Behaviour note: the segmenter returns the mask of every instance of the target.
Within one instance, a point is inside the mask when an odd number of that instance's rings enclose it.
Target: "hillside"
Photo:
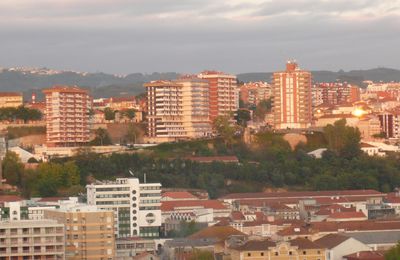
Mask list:
[[[19,91],[23,92],[26,99],[30,97],[32,92],[37,92],[39,101],[42,97],[40,89],[51,87],[56,84],[67,85],[76,85],[90,89],[94,98],[115,96],[134,95],[144,92],[143,83],[153,80],[164,79],[176,79],[180,74],[176,72],[162,73],[156,73],[149,74],[135,73],[123,76],[103,73],[87,73],[68,71],[58,71],[44,68],[40,69],[10,68],[12,69],[0,69],[0,91]],[[336,80],[346,81],[353,84],[362,85],[363,80],[383,81],[387,82],[392,81],[400,81],[400,70],[385,68],[378,68],[374,69],[364,70],[340,71],[336,72],[328,71],[312,71],[314,81],[319,82],[332,82]],[[256,72],[254,73],[242,73],[237,75],[239,80],[243,82],[256,81],[270,81],[272,74],[271,72]]]
[[[337,72],[327,71],[312,71],[313,78],[315,82],[333,82],[337,80],[344,81],[354,84],[362,86],[362,81],[367,80],[388,82],[393,81],[400,81],[400,70],[391,69],[387,68],[374,68],[376,69],[362,70],[354,70],[346,72],[342,70]],[[243,82],[256,81],[271,81],[272,73],[259,72],[257,73],[246,73],[238,74],[238,79]]]
[[[169,73],[155,73],[149,74],[135,73],[124,76],[115,75],[103,73],[84,73],[68,71],[56,71],[48,69],[2,69],[0,72],[0,91],[22,91],[27,99],[34,90],[39,95],[38,98],[41,99],[41,93],[37,90],[50,87],[56,84],[67,85],[76,85],[90,89],[93,97],[103,97],[127,95],[134,95],[144,92],[143,83],[153,80],[164,79],[174,79],[179,75],[173,72]]]

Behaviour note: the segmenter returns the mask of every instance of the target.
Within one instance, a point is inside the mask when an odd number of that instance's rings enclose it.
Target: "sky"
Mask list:
[[[169,72],[194,73],[206,69],[214,69],[232,73],[276,71],[282,69],[287,59],[296,59],[302,68],[313,70],[346,70],[385,67],[400,69],[400,0],[0,0],[0,67],[28,66],[91,72],[100,72],[123,74],[138,72]]]

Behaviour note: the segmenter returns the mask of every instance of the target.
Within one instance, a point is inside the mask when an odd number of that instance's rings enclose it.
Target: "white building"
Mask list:
[[[113,210],[115,214],[115,220],[116,230],[118,237],[130,237],[134,236],[151,237],[155,237],[159,236],[159,229],[161,225],[161,183],[140,183],[138,178],[117,178],[116,181],[97,182],[93,184],[87,185],[87,204],[94,205],[101,209]]]

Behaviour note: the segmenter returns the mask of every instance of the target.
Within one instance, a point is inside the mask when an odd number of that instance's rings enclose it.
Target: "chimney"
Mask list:
[[[33,92],[31,98],[32,105],[33,104],[35,104],[36,100],[36,94],[37,93]]]

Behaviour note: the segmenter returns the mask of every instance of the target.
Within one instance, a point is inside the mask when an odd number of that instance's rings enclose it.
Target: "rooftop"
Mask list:
[[[326,248],[331,249],[339,245],[350,238],[347,236],[342,235],[338,234],[329,234],[327,235],[314,241],[315,243],[320,245]]]
[[[370,197],[377,196],[384,196],[384,194],[375,190],[369,189],[367,190],[343,190],[321,191],[302,191],[296,192],[298,191],[289,192],[291,191],[285,192],[269,192],[247,193],[235,193],[229,194],[220,198],[221,199],[264,199],[271,198],[269,199],[284,198],[297,198],[295,199],[304,198],[341,197],[362,196]]]
[[[221,201],[215,200],[176,200],[174,201],[162,201],[161,204],[161,211],[172,211],[181,208],[211,208],[216,210],[219,209],[227,209],[227,208]]]

